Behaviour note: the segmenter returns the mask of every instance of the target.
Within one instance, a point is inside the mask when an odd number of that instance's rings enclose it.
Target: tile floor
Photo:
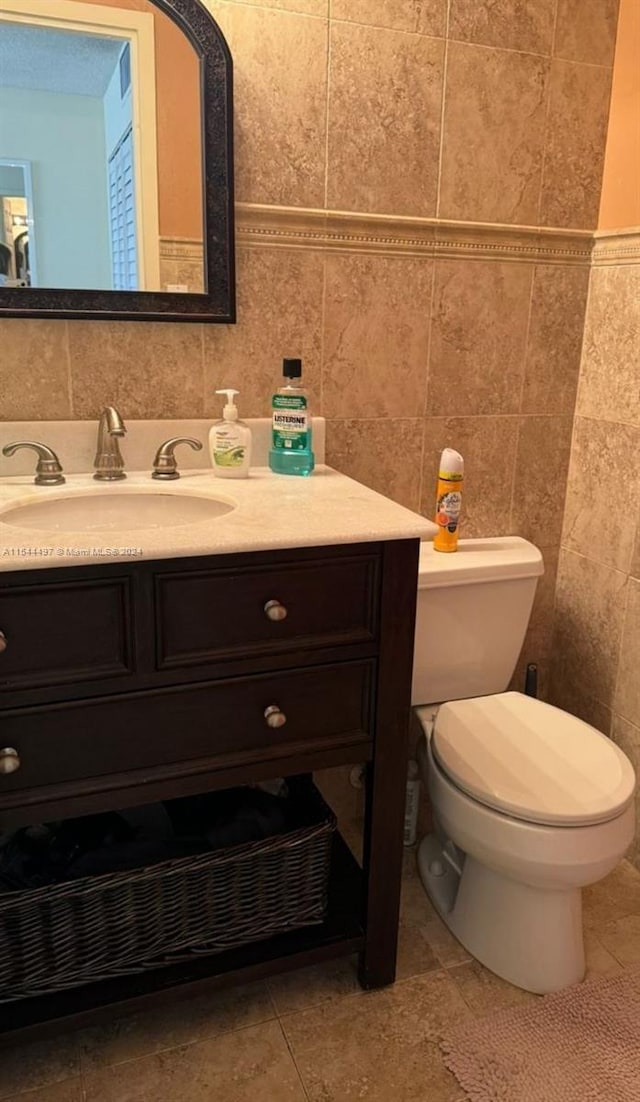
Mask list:
[[[430,907],[417,878],[412,850],[405,857],[397,984],[382,991],[363,993],[357,985],[354,960],[346,959],[188,1001],[44,1041],[0,1049],[0,1099],[24,1102],[352,1102],[464,1102],[461,1090],[442,1062],[437,1039],[451,1023],[536,998],[503,982],[467,956]],[[624,861],[606,880],[585,892],[584,906],[589,975],[613,972],[640,963],[640,872]],[[359,824],[351,809],[343,814],[343,832],[357,844]]]

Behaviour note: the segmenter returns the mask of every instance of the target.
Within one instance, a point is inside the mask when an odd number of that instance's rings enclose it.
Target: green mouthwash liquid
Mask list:
[[[269,457],[269,466],[273,473],[304,476],[311,474],[314,468],[314,457],[312,449],[312,434],[311,417],[306,392],[301,384],[302,364],[301,359],[283,359],[283,373],[284,383],[272,397],[272,441]]]

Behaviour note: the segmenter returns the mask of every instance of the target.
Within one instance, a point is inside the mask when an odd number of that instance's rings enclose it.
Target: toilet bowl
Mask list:
[[[417,710],[425,733],[418,755],[439,831],[424,838],[417,853],[420,877],[443,920],[474,956],[497,974],[520,987],[543,994],[582,980],[585,968],[582,931],[581,888],[606,876],[628,849],[634,834],[634,776],[629,761],[605,736],[558,709],[514,692],[467,701],[441,710]],[[446,733],[438,754],[438,725],[442,718]],[[548,748],[555,741],[555,753]]]
[[[511,539],[467,541],[460,564],[424,546],[421,552],[413,700],[423,733],[417,753],[433,810],[434,830],[418,847],[418,868],[425,890],[447,926],[474,957],[511,983],[537,993],[549,993],[583,979],[585,968],[580,889],[608,875],[634,839],[634,771],[628,759],[605,735],[558,708],[516,692],[504,692],[520,649],[542,563],[538,551],[525,541]],[[465,685],[488,687],[487,695],[466,696]],[[456,689],[455,698],[437,694],[443,684]],[[443,704],[424,704],[424,699],[448,701]]]

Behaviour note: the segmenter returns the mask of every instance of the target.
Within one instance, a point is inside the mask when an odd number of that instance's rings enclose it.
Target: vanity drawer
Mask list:
[[[78,581],[4,587],[0,586],[0,689],[27,689],[111,677],[132,672],[133,656],[130,581],[125,575],[104,580]]]
[[[312,669],[194,684],[181,687],[0,712],[0,748],[15,749],[20,762],[17,771],[0,776],[0,810],[5,794],[48,785],[61,785],[133,770],[148,770],[152,780],[154,768],[189,762],[194,772],[219,766],[272,759],[298,750],[304,753],[339,745],[369,741],[371,731],[375,664],[367,660],[316,667]]]
[[[223,659],[263,655],[298,650],[374,641],[378,630],[379,560],[377,554],[364,554],[256,567],[158,573],[155,577],[155,593],[157,624],[157,665],[159,669],[204,664]]]

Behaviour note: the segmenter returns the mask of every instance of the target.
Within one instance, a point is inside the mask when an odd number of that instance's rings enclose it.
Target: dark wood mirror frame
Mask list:
[[[190,293],[32,288],[0,288],[0,317],[47,318],[232,323],[236,321],[235,305],[232,60],[228,46],[216,22],[199,0],[150,0],[153,4],[175,22],[190,41],[200,60],[203,176],[204,269],[207,293]]]

